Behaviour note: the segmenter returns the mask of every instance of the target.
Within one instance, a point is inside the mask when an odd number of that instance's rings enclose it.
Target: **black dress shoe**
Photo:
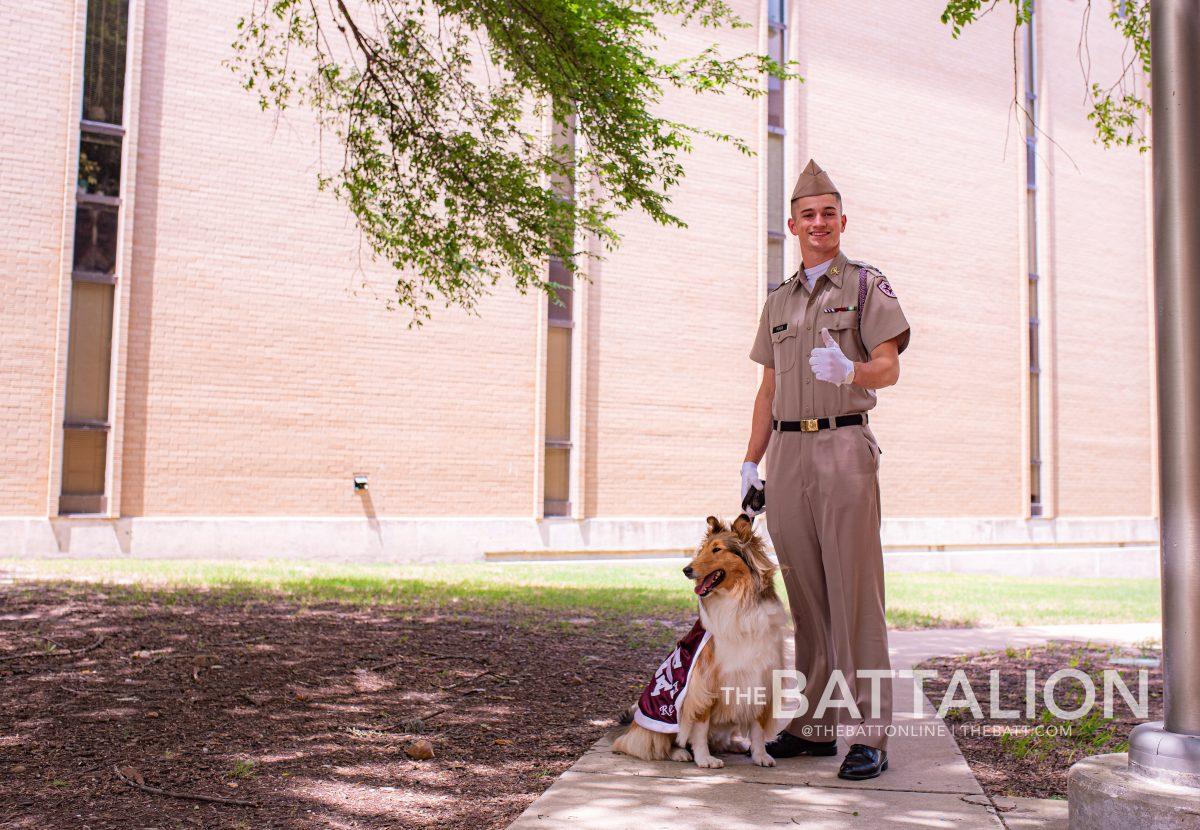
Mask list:
[[[843,761],[838,773],[839,778],[849,780],[865,780],[879,776],[882,772],[888,769],[887,751],[861,744],[853,744]]]
[[[801,756],[833,756],[837,754],[837,739],[826,742],[815,742],[793,735],[786,731],[781,731],[774,739],[766,744],[766,752],[774,758],[787,758]]]

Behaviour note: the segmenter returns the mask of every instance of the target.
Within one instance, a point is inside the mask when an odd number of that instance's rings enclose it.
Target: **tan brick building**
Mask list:
[[[747,355],[767,287],[798,266],[795,239],[780,240],[785,193],[803,163],[814,156],[841,187],[849,220],[844,249],[889,274],[915,331],[898,387],[884,391],[872,425],[883,444],[884,543],[894,552],[1042,546],[1105,551],[1155,542],[1149,156],[1095,145],[1075,50],[1082,4],[1068,0],[1039,2],[1031,63],[1023,33],[1017,37],[1019,96],[1032,89],[1040,127],[1030,144],[1013,113],[1014,32],[999,12],[952,41],[936,0],[900,4],[733,0],[753,27],[720,34],[730,51],[784,49],[805,77],[761,98],[667,96],[674,118],[739,134],[760,150],[754,158],[699,140],[673,204],[689,228],[668,231],[635,214],[619,221],[624,243],[578,286],[568,327],[541,300],[501,288],[472,315],[442,309],[420,330],[387,306],[389,273],[369,261],[345,208],[317,190],[318,134],[303,114],[265,115],[224,64],[244,2],[128,2],[128,38],[85,50],[88,26],[113,26],[124,0],[76,0],[33,0],[9,16],[0,85],[9,117],[0,140],[4,292],[0,313],[0,556],[65,553],[469,559],[502,551],[667,549],[692,545],[704,514],[733,512],[757,375]],[[1094,76],[1115,72],[1121,45],[1101,15],[1093,15],[1090,45]],[[116,180],[78,187],[80,150],[120,171]],[[667,53],[696,52],[713,35],[691,28],[669,38]],[[119,47],[127,57],[120,90],[94,61]]]

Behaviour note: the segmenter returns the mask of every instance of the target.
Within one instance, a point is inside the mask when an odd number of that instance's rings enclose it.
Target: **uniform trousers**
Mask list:
[[[868,426],[856,425],[807,433],[773,431],[766,454],[767,524],[786,586],[795,629],[795,664],[806,680],[803,690],[809,708],[790,722],[785,731],[810,740],[825,741],[842,734],[848,741],[885,749],[892,715],[892,684],[889,676],[876,680],[857,676],[858,670],[890,670],[884,609],[884,580],[880,532],[881,514],[877,473],[879,448]],[[841,669],[847,687],[832,690],[830,700],[839,701],[848,690],[860,713],[857,719],[845,710],[829,706],[819,719],[815,712],[834,669]]]

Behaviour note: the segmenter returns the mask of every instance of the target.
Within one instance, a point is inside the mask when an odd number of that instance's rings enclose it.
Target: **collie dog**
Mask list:
[[[772,672],[784,667],[784,643],[790,631],[790,619],[774,589],[775,568],[751,522],[743,513],[728,527],[715,517],[707,517],[708,531],[691,562],[682,571],[694,582],[699,601],[699,622],[660,668],[640,699],[620,719],[631,726],[614,741],[613,750],[646,760],[694,761],[699,767],[716,769],[725,764],[711,753],[748,751],[755,765],[775,766],[764,745],[773,735],[771,710]]]

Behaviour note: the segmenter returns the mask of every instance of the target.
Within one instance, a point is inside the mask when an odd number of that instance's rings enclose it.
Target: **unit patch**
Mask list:
[[[877,287],[884,295],[895,300],[896,295],[887,280],[883,279],[878,282]]]

